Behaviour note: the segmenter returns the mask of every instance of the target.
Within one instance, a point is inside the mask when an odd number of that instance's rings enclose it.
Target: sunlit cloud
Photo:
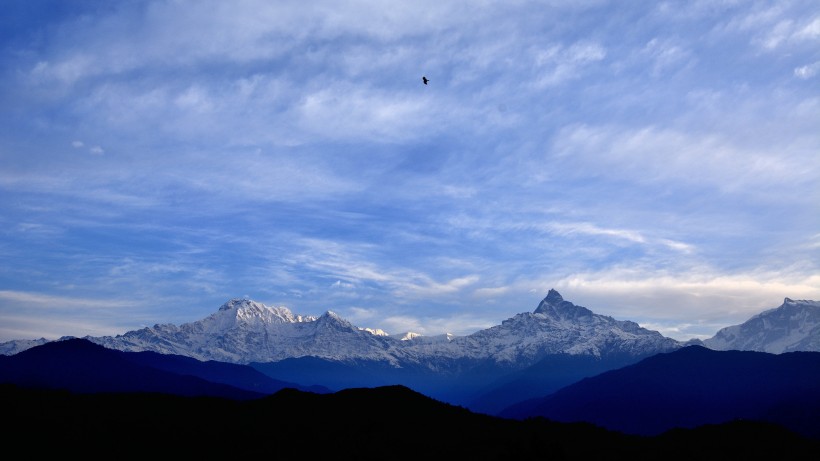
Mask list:
[[[648,318],[657,323],[661,318],[674,323],[684,319],[695,319],[710,324],[741,323],[761,310],[778,307],[786,296],[795,299],[816,299],[820,294],[817,288],[820,276],[813,273],[768,272],[760,271],[736,274],[724,273],[709,269],[677,273],[653,274],[651,270],[619,268],[598,273],[574,274],[556,282],[556,286],[593,305],[607,306],[608,314],[625,319]]]

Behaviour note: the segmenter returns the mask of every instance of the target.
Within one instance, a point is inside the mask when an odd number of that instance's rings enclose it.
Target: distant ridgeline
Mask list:
[[[818,412],[816,353],[787,352],[818,349],[819,302],[786,300],[782,306],[759,314],[740,326],[728,327],[701,344],[712,349],[684,344],[628,321],[619,321],[564,300],[558,292],[552,289],[533,312],[520,313],[496,326],[465,336],[427,337],[409,334],[390,336],[382,332],[358,328],[330,311],[319,317],[297,316],[284,307],[273,308],[245,299],[231,300],[203,320],[181,325],[158,325],[113,337],[3,343],[4,356],[0,356],[0,381],[29,388],[66,389],[76,393],[147,392],[185,396],[207,396],[248,402],[287,388],[327,395],[343,389],[401,385],[436,399],[477,412],[515,418],[542,416],[559,421],[585,421],[624,432],[643,433],[741,418],[772,422],[803,434],[815,434]],[[723,351],[740,347],[762,352]],[[594,411],[578,402],[595,401]],[[643,415],[632,423],[625,417]]]

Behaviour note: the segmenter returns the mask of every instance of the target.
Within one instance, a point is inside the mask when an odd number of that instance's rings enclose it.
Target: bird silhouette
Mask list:
[[[427,85],[429,80],[426,76],[423,76],[422,79],[424,84]]]

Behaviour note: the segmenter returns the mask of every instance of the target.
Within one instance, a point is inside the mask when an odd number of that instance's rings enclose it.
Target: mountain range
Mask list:
[[[217,312],[201,320],[179,326],[165,324],[129,332],[122,335],[87,339],[110,348],[128,351],[151,350],[157,352],[190,356],[202,360],[216,360],[235,363],[272,362],[301,357],[312,357],[340,362],[365,361],[379,362],[392,367],[421,367],[437,372],[460,371],[474,362],[490,362],[499,367],[516,369],[531,365],[550,354],[590,355],[601,358],[624,355],[637,356],[676,349],[680,343],[629,321],[619,321],[564,300],[557,291],[551,290],[532,313],[521,313],[495,326],[466,336],[429,337],[403,334],[399,338],[357,327],[330,311],[318,317],[299,316],[284,307],[271,307],[246,299],[233,299],[221,306]]]
[[[249,365],[275,379],[299,383],[304,386],[317,385],[336,390],[353,387],[367,387],[402,384],[439,399],[485,412],[493,412],[512,402],[507,400],[539,396],[587,376],[629,364],[652,355],[677,349],[681,343],[631,322],[613,319],[567,301],[555,290],[550,290],[534,311],[518,314],[496,326],[465,336],[427,337],[409,334],[390,336],[381,332],[356,327],[333,312],[314,317],[296,315],[284,307],[272,308],[248,299],[232,299],[204,319],[179,326],[168,324],[127,332],[123,335],[85,338],[106,348],[124,351],[146,351],[190,357],[197,359]],[[519,383],[514,394],[493,395],[493,389],[508,383],[521,375],[528,376],[525,386]]]
[[[674,351],[688,345],[639,326],[633,322],[613,319],[567,301],[552,288],[534,311],[518,314],[493,327],[465,336],[447,335],[428,337],[412,334],[389,335],[381,331],[357,327],[331,311],[317,317],[297,315],[284,307],[269,307],[249,299],[232,299],[202,320],[180,325],[164,324],[132,331],[117,336],[85,337],[89,341],[110,350],[149,353],[165,357],[179,356],[202,362],[242,365],[279,382],[292,383],[294,387],[322,389],[330,392],[348,388],[403,384],[433,397],[483,413],[495,414],[518,402],[544,396],[585,378],[630,365],[655,355]],[[722,329],[712,338],[696,343],[715,350],[741,349],[772,352],[820,350],[820,302],[785,299],[781,307],[763,312],[743,324]],[[42,339],[0,343],[0,353],[12,355],[50,342]]]
[[[816,351],[819,302],[785,300],[783,306],[760,313],[743,324],[721,330],[715,337],[700,342],[682,343],[628,321],[616,320],[565,300],[552,289],[533,311],[519,314],[491,328],[462,337],[444,336],[430,338],[411,334],[391,335],[354,326],[330,311],[319,317],[297,316],[285,308],[271,308],[244,298],[231,300],[203,320],[181,325],[158,325],[117,336],[18,341],[0,345],[0,383],[39,392],[69,392],[73,395],[161,395],[235,402],[256,402],[284,392],[291,401],[314,402],[317,395],[335,395],[355,389],[404,389],[472,414],[508,420],[592,424],[610,432],[675,439],[676,430],[730,424],[739,420],[757,421],[820,441],[820,352]],[[416,399],[400,392],[373,391],[380,395]],[[357,411],[384,412],[378,404]],[[221,413],[228,403],[214,403]],[[364,393],[361,399],[369,403],[372,395]]]

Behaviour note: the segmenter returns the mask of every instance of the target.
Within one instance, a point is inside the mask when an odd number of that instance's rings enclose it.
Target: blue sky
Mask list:
[[[117,334],[158,323],[184,323],[204,318],[232,297],[244,297],[309,316],[332,310],[359,326],[402,332],[467,334],[535,308],[550,288],[594,312],[636,322],[677,339],[704,337],[790,299],[820,299],[820,5],[815,1],[412,1],[9,1],[0,23],[0,340]]]

